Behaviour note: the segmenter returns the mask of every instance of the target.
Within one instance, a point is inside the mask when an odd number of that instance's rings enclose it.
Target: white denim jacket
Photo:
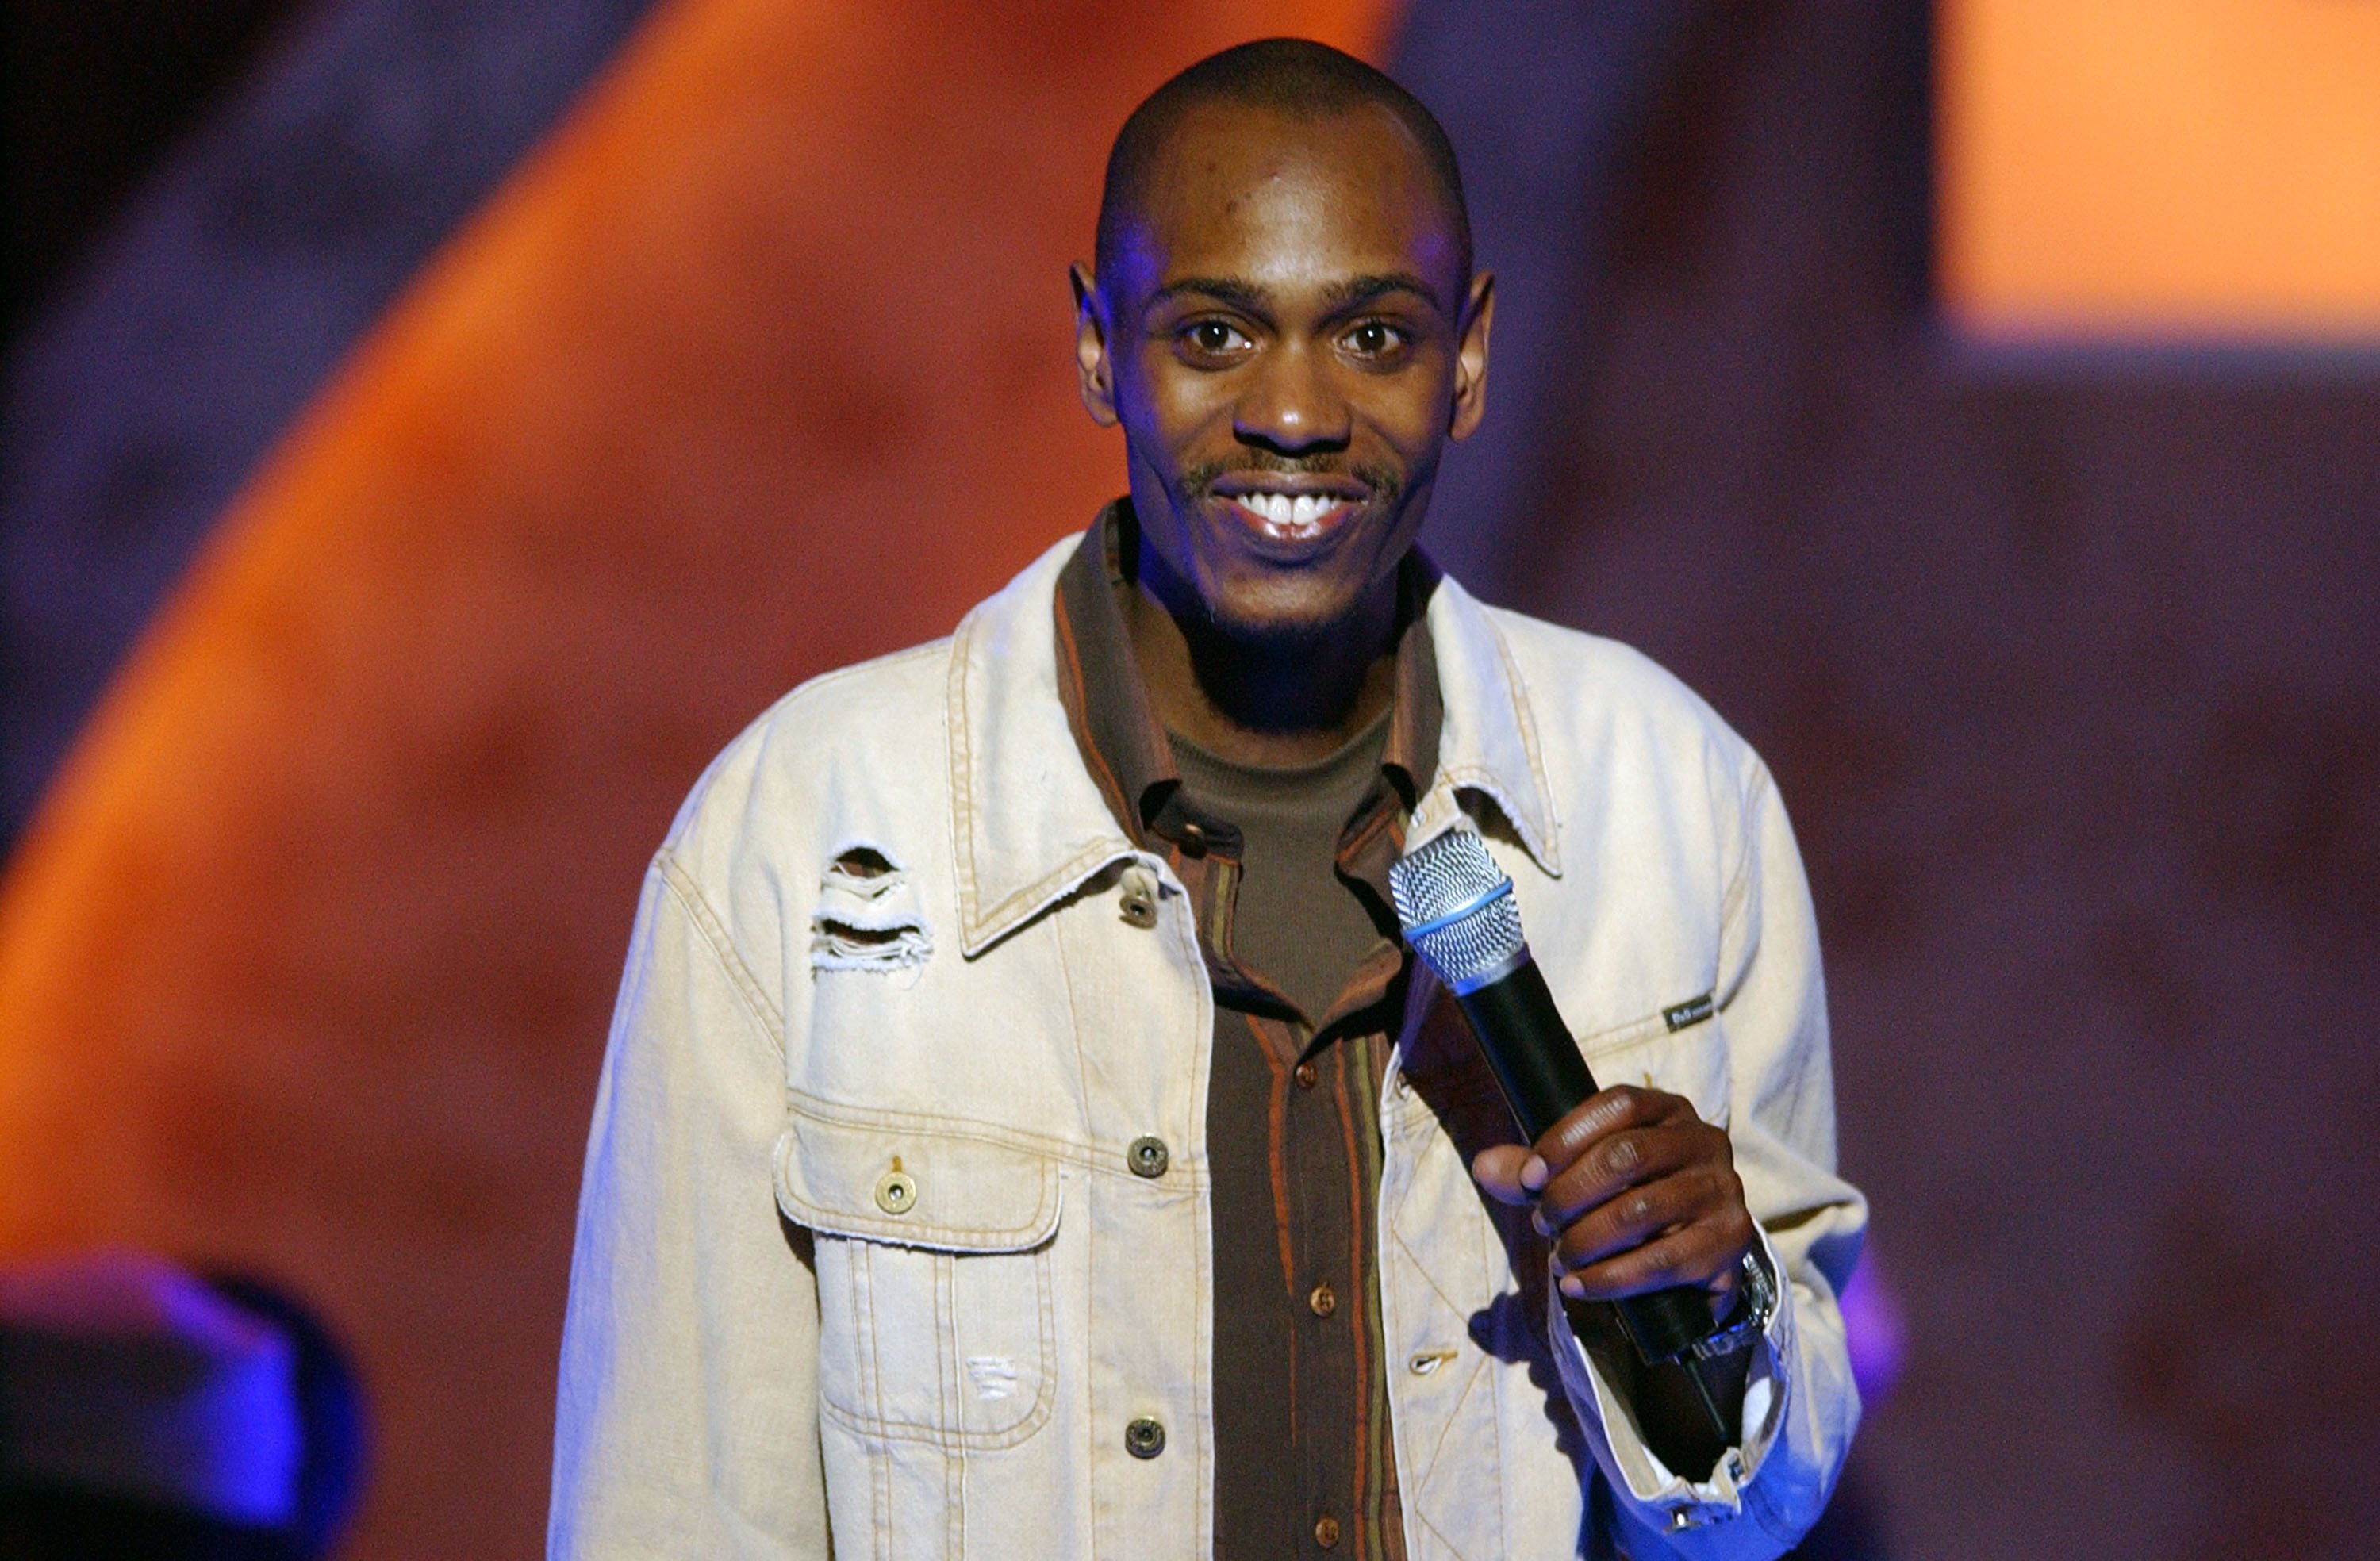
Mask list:
[[[562,1561],[673,1557],[1206,1557],[1211,1535],[1209,1175],[1202,1143],[1212,1000],[1186,898],[1163,862],[1125,840],[1080,758],[1057,692],[1051,596],[1070,539],[969,615],[951,638],[814,680],[781,701],[721,756],[696,788],[650,868],[613,1028],[588,1153],[562,1367],[550,1555]],[[1814,916],[1787,820],[1760,761],[1692,693],[1628,648],[1483,606],[1445,580],[1427,610],[1444,708],[1438,772],[1411,820],[1414,844],[1472,817],[1513,879],[1534,951],[1597,1078],[1670,1089],[1723,1125],[1783,1292],[1753,1369],[1742,1445],[1698,1485],[1662,1470],[1604,1376],[1554,1312],[1542,1241],[1476,1192],[1451,1123],[1496,1106],[1420,1065],[1470,1048],[1442,993],[1419,971],[1382,1099],[1381,1303],[1403,1532],[1413,1559],[1777,1555],[1816,1517],[1859,1416],[1834,1295],[1856,1258],[1864,1204],[1836,1175],[1828,1036]]]

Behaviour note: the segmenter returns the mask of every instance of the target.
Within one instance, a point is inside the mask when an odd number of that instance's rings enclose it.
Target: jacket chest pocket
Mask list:
[[[1014,1446],[1047,1422],[1054,1401],[1055,1318],[1050,1250],[1058,1226],[1061,1181],[1056,1160],[969,1131],[966,1123],[796,1106],[777,1147],[777,1194],[785,1216],[813,1232],[820,1319],[819,1376],[821,1414],[860,1436],[982,1449]]]
[[[1706,1006],[1703,1016],[1673,1027],[1668,1012],[1652,1014],[1633,1023],[1581,1041],[1584,1056],[1599,1086],[1643,1084],[1686,1097],[1705,1121],[1724,1128],[1731,1122],[1731,1068],[1726,1041],[1723,1016],[1709,1013]],[[1679,1005],[1691,1013],[1694,1005]]]

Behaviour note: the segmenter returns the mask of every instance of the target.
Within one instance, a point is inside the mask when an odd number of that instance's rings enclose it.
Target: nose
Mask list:
[[[1284,455],[1325,454],[1346,449],[1350,437],[1350,406],[1320,356],[1302,344],[1290,344],[1259,356],[1234,407],[1234,432],[1241,442]]]

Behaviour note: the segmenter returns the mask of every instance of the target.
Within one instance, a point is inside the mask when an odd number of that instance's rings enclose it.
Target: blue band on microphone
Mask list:
[[[1530,962],[1531,957],[1524,947],[1508,959],[1465,981],[1454,981],[1441,977],[1443,984],[1458,998],[1468,996],[1508,976],[1523,964]]]
[[[1501,898],[1507,897],[1512,892],[1510,882],[1506,881],[1451,913],[1405,929],[1405,937],[1409,942],[1415,941],[1463,921]]]

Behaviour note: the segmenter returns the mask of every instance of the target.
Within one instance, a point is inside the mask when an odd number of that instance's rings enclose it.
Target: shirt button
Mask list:
[[[1307,1061],[1299,1063],[1294,1071],[1294,1077],[1297,1083],[1302,1089],[1312,1089],[1318,1082],[1318,1071],[1314,1063]]]
[[[1337,1519],[1325,1515],[1318,1520],[1314,1528],[1314,1537],[1318,1545],[1325,1549],[1334,1548],[1341,1536],[1341,1529]]]
[[[1148,1416],[1132,1420],[1125,1428],[1124,1438],[1126,1449],[1135,1458],[1145,1460],[1156,1458],[1163,1451],[1166,1442],[1166,1432],[1160,1422]]]
[[[1328,1318],[1335,1313],[1337,1303],[1335,1293],[1330,1286],[1326,1284],[1316,1287],[1310,1293],[1308,1299],[1309,1308],[1317,1317]]]
[[[1143,1178],[1153,1179],[1163,1176],[1170,1163],[1170,1150],[1160,1137],[1149,1135],[1135,1139],[1127,1149],[1127,1163],[1132,1172]]]
[[[1200,825],[1194,822],[1184,824],[1181,829],[1180,846],[1185,855],[1195,859],[1203,857],[1208,853],[1208,845],[1207,834]]]

